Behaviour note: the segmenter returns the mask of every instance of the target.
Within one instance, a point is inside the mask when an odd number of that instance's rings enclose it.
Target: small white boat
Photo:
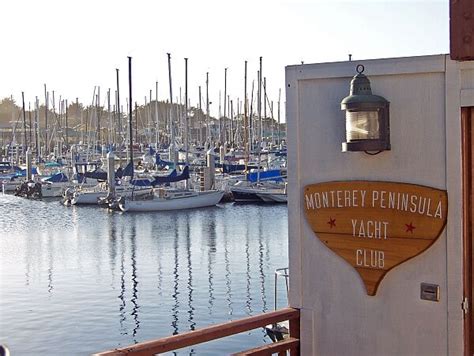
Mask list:
[[[224,191],[216,190],[198,191],[175,189],[168,189],[160,188],[155,191],[154,196],[150,199],[138,200],[120,199],[119,208],[123,211],[158,211],[179,210],[212,206],[217,204],[222,198],[224,194]]]

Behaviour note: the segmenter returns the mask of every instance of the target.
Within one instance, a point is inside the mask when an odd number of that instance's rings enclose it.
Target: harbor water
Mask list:
[[[226,204],[202,209],[152,213],[121,213],[95,207],[64,207],[58,200],[36,201],[0,194],[0,343],[7,345],[13,355],[83,355],[171,335],[272,310],[274,306],[274,270],[288,265],[287,205],[248,205]],[[271,342],[262,328],[250,332],[176,351],[177,355],[224,355]],[[278,282],[279,308],[287,304],[285,282]]]

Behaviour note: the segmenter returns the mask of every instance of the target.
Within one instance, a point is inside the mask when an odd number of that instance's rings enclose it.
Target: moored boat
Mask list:
[[[172,189],[158,188],[152,198],[140,200],[139,199],[131,200],[122,198],[119,203],[119,206],[122,211],[156,211],[179,210],[212,206],[217,204],[222,198],[224,194],[224,191],[217,190],[197,191],[178,189]]]

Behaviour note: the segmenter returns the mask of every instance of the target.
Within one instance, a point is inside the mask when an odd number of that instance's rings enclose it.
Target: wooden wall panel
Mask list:
[[[450,0],[450,55],[452,60],[474,60],[474,0]]]

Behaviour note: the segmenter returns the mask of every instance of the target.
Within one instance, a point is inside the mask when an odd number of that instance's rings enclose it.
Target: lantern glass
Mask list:
[[[380,139],[379,126],[379,111],[346,111],[346,139],[348,143],[355,140]]]

